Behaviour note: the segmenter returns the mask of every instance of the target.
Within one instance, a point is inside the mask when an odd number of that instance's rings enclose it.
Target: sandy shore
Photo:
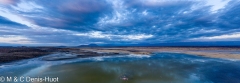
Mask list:
[[[123,47],[119,48],[84,48],[84,50],[90,51],[107,52],[117,52],[133,54],[150,54],[156,52],[165,52],[182,53],[196,55],[208,57],[218,58],[233,59],[240,59],[240,48],[238,47]]]

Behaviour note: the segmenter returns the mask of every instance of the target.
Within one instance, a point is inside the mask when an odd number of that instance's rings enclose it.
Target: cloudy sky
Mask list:
[[[153,43],[176,42],[193,42],[232,41],[240,41],[240,0],[0,0],[0,45],[54,45],[75,45],[95,43],[98,44],[124,44],[128,43],[132,44],[143,43]]]

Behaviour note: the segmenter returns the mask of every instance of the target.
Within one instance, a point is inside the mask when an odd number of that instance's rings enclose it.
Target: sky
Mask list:
[[[12,45],[47,46],[57,46],[62,45],[73,46],[85,44],[129,44],[152,43],[181,42],[208,42],[227,41],[232,42],[240,41],[240,0],[0,0],[0,45]]]

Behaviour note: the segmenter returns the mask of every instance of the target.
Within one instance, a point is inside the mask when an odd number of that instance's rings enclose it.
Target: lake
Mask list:
[[[36,78],[43,78],[47,77],[54,78],[58,78],[58,83],[240,83],[240,60],[234,60],[211,58],[191,55],[179,53],[155,53],[151,55],[128,55],[106,56],[86,58],[78,58],[66,60],[52,61],[46,61],[42,60],[42,57],[10,63],[2,64],[0,68],[0,75],[5,77],[10,76],[16,76],[19,83],[30,83],[25,81],[27,77]],[[24,82],[20,82],[19,77],[24,77]],[[49,83],[43,81],[39,82],[39,80],[32,83]],[[49,58],[54,55],[48,55]],[[11,83],[16,83],[15,81]]]

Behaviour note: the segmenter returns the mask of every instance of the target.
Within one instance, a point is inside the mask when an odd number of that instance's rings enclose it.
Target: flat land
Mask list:
[[[209,57],[217,58],[234,59],[240,59],[240,47],[79,47],[67,47],[63,48],[55,47],[0,47],[0,63],[5,63],[20,60],[24,59],[28,59],[42,56],[57,53],[61,53],[76,54],[77,56],[72,58],[82,58],[100,56],[108,56],[124,54],[132,54],[145,55],[149,55],[156,52],[162,52],[181,53],[190,54],[195,55]]]
[[[150,54],[156,52],[165,52],[178,53],[182,53],[195,55],[208,57],[217,58],[234,59],[240,59],[240,47],[122,47],[118,48],[87,48],[89,49],[85,48],[84,50],[94,51],[103,52],[117,52],[133,54]]]

